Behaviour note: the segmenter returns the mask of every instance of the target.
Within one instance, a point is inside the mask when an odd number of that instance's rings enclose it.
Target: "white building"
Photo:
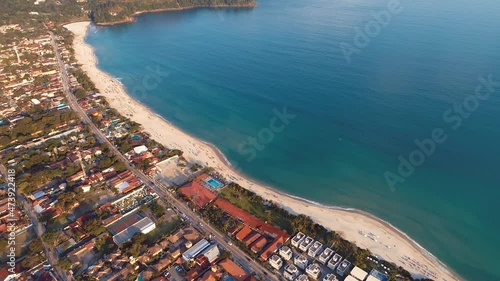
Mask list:
[[[307,275],[316,280],[319,276],[321,273],[321,269],[318,263],[313,263],[307,267],[306,270]]]
[[[338,255],[340,254],[336,254],[328,261],[327,265],[329,269],[335,270],[336,268],[340,263],[342,259],[342,256]]]
[[[297,248],[299,247],[300,243],[304,240],[306,236],[301,232],[299,232],[292,238],[291,242],[292,246],[293,246]]]
[[[205,239],[203,239],[201,240],[189,249],[182,254],[182,257],[184,261],[189,261],[196,257],[197,255],[207,248],[211,244]]]
[[[128,227],[117,233],[113,236],[113,241],[118,245],[123,243],[131,239],[136,233],[140,232],[144,234],[146,234],[155,229],[156,227],[155,223],[149,218],[145,217],[134,223]]]
[[[200,255],[202,255],[206,257],[209,262],[209,263],[213,263],[220,255],[220,251],[217,245],[218,244],[212,244],[212,245],[206,248]]]
[[[299,249],[304,252],[307,252],[309,248],[313,245],[314,241],[314,239],[310,237],[306,237],[301,243],[300,242]]]
[[[300,273],[297,267],[293,264],[287,264],[285,267],[283,274],[284,278],[291,281],[295,279],[299,274]]]
[[[336,271],[338,275],[343,276],[344,276],[349,269],[351,265],[351,261],[350,263],[347,259],[344,259],[338,266]]]
[[[307,275],[306,274],[302,274],[300,275],[299,275],[295,281],[309,281],[309,279]]]
[[[144,145],[140,145],[142,146],[137,146],[133,148],[134,152],[134,153],[138,155],[143,153],[144,152],[148,151],[148,148]]]
[[[287,261],[288,261],[293,257],[293,253],[291,249],[287,246],[282,246],[279,251],[279,255],[284,259]]]
[[[332,273],[328,273],[323,279],[323,281],[338,281],[337,277]]]
[[[311,247],[310,247],[308,251],[308,255],[313,258],[322,250],[323,246],[323,244],[321,242],[317,241],[315,241]]]
[[[301,254],[301,255],[296,256],[294,259],[294,264],[298,267],[302,269],[304,269],[306,268],[308,264],[308,260],[307,260],[306,256],[305,256]]]
[[[277,270],[280,270],[283,264],[283,260],[277,255],[272,255],[270,259],[269,260],[270,265]]]
[[[343,280],[346,281],[358,281],[358,280],[350,275],[349,275]]]
[[[357,280],[362,281],[367,277],[368,273],[360,268],[356,266],[351,270],[350,275],[356,278]]]
[[[318,258],[318,259],[321,263],[326,264],[329,259],[331,258],[334,253],[334,251],[333,250],[329,248],[325,248],[324,250]]]

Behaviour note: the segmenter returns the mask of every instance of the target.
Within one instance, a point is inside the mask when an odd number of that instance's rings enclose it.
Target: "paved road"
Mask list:
[[[141,171],[135,168],[129,161],[105,136],[96,126],[77,102],[76,98],[71,92],[69,80],[64,64],[60,56],[53,33],[51,35],[53,39],[52,43],[59,64],[63,86],[69,106],[80,115],[81,119],[89,125],[92,132],[94,133],[101,143],[106,143],[116,156],[125,163],[128,168],[148,187],[155,191],[163,200],[165,200],[175,207],[188,218],[191,223],[199,228],[204,232],[214,234],[215,240],[227,250],[231,252],[234,260],[244,268],[249,273],[254,272],[264,277],[265,280],[280,280],[275,275],[258,263],[252,260],[249,261],[246,254],[234,245],[229,245],[226,241],[225,237],[217,231],[210,225],[204,222],[200,217],[187,207],[184,203],[180,201],[164,189],[161,188],[162,184],[147,176]]]

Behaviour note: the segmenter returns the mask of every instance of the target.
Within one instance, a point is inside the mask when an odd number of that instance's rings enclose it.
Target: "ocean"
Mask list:
[[[86,39],[95,49],[101,69],[120,79],[131,95],[183,130],[218,147],[231,162],[246,175],[287,193],[324,204],[360,209],[372,213],[399,228],[467,280],[500,281],[497,253],[500,248],[499,190],[500,128],[500,70],[500,2],[491,0],[468,1],[396,0],[277,0],[261,2],[254,8],[220,9],[200,9],[140,15],[135,23],[92,28]]]

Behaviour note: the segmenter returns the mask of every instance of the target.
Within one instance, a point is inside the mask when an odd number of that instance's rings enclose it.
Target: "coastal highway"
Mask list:
[[[145,185],[155,191],[162,200],[165,200],[173,206],[187,218],[191,224],[203,232],[214,236],[214,240],[232,254],[234,261],[243,267],[249,273],[255,272],[266,280],[279,281],[278,277],[271,272],[256,261],[252,260],[241,250],[234,245],[228,243],[225,237],[210,225],[202,220],[198,215],[188,208],[186,204],[175,198],[172,194],[161,187],[162,185],[155,180],[147,176],[141,171],[135,168],[129,161],[105,136],[97,127],[88,116],[84,110],[78,104],[76,98],[71,92],[69,80],[64,64],[62,60],[56,43],[54,34],[51,32],[52,44],[60,69],[60,73],[64,91],[67,99],[68,104],[73,110],[79,114],[81,119],[89,125],[92,131],[101,143],[106,143],[115,155],[126,164],[127,168],[133,172]]]

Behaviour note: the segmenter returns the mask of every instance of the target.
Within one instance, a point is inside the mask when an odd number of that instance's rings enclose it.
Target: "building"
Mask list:
[[[293,253],[291,249],[287,246],[282,246],[279,251],[279,255],[285,260],[288,261],[293,257]]]
[[[302,274],[300,275],[299,275],[295,281],[309,281],[309,279],[307,275],[306,274]]]
[[[312,263],[307,267],[305,271],[306,271],[307,275],[316,280],[319,276],[321,273],[321,269],[318,263]]]
[[[192,181],[187,183],[179,188],[179,192],[188,199],[192,202],[199,208],[201,208],[212,201],[217,198],[217,195],[215,194],[207,188],[202,185],[199,181],[208,176],[207,174],[201,174],[196,178]]]
[[[308,251],[308,255],[313,258],[315,258],[318,253],[322,250],[323,246],[323,244],[321,242],[317,241],[315,241],[311,247],[310,247]]]
[[[249,226],[245,225],[235,236],[236,239],[240,241],[242,241],[248,236],[249,236],[251,232],[252,234],[252,230]]]
[[[292,239],[291,242],[292,246],[298,248],[300,244],[304,240],[306,236],[302,232],[298,232]]]
[[[245,281],[250,275],[239,266],[231,260],[230,259],[226,259],[222,261],[219,264],[223,269],[237,281]]]
[[[326,264],[329,259],[331,258],[334,253],[334,251],[333,250],[329,248],[325,248],[321,254],[318,258],[318,259],[322,264]]]
[[[336,268],[340,263],[342,259],[342,256],[338,255],[340,254],[336,254],[328,261],[327,265],[329,269],[335,270]]]
[[[338,275],[343,276],[345,275],[350,268],[351,264],[352,263],[347,260],[348,259],[344,259],[338,266],[336,271]]]
[[[283,264],[283,260],[277,255],[272,255],[269,260],[269,264],[274,268],[277,270],[280,270]]]
[[[366,280],[367,281],[388,281],[388,277],[385,275],[381,273],[375,269],[372,269],[369,275]]]
[[[307,252],[309,248],[313,245],[314,241],[314,239],[310,237],[306,237],[301,243],[300,242],[299,249],[304,252]]]
[[[217,245],[218,244],[214,244],[208,247],[204,250],[201,253],[202,256],[206,257],[209,263],[213,263],[220,255],[220,251]]]
[[[146,234],[156,228],[155,223],[149,218],[141,214],[142,213],[135,212],[119,219],[108,227],[108,231],[113,235],[113,241],[118,245],[123,243],[129,240],[137,233],[141,233]]]
[[[283,275],[285,278],[286,279],[290,281],[294,280],[299,274],[300,273],[297,267],[293,264],[287,264],[284,269]]]
[[[351,270],[350,275],[352,276],[358,280],[360,281],[364,281],[368,274],[367,272],[356,266]]]
[[[323,281],[338,281],[337,277],[332,273],[328,273],[323,279]]]
[[[142,146],[137,146],[133,148],[135,154],[139,155],[143,153],[148,151],[148,148],[144,145],[140,145]]]
[[[294,264],[298,267],[302,269],[306,269],[307,265],[308,265],[308,261],[306,257],[307,256],[301,255],[296,256],[294,259]]]
[[[183,261],[187,262],[193,259],[210,245],[210,243],[205,239],[203,239],[194,245],[189,249],[182,254]]]
[[[343,280],[346,281],[358,281],[358,280],[350,275],[349,275]]]

